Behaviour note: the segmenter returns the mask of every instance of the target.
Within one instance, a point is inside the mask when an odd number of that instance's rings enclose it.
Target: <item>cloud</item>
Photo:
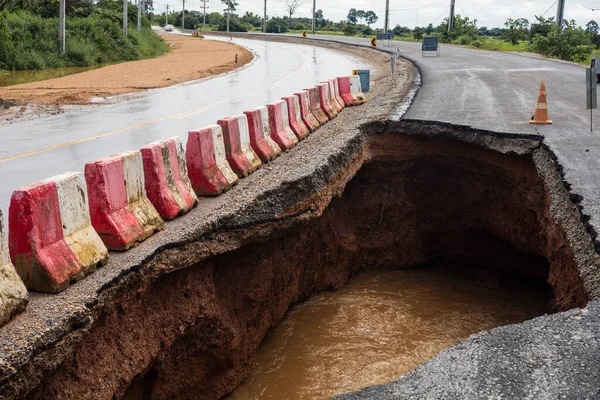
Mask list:
[[[507,18],[526,18],[531,22],[535,20],[534,16],[543,14],[547,17],[556,16],[557,7],[553,0],[456,0],[455,13],[477,20],[479,26],[485,26],[489,28],[502,27]],[[448,17],[450,0],[390,0],[390,28],[397,24],[410,27],[419,26],[425,26],[432,23],[437,26],[444,18]],[[356,0],[350,2],[341,0],[317,0],[315,8],[323,10],[324,18],[338,22],[345,19],[350,8],[373,10],[380,18],[374,27],[383,27],[385,4],[385,0],[370,1]],[[588,8],[600,7],[600,2],[596,0],[575,0],[566,2],[565,11],[565,19],[569,20],[574,19],[578,24],[583,26],[592,19],[600,22],[600,11],[593,11]],[[238,14],[243,14],[247,11],[262,15],[264,4],[262,0],[238,0]],[[267,0],[267,13],[270,17],[286,15],[285,0]],[[300,17],[312,17],[312,0],[301,0],[301,5],[295,16]],[[155,6],[155,12],[164,12],[164,4],[169,3],[171,10],[180,11],[182,6],[180,0],[169,0]],[[211,12],[221,12],[224,8],[220,1],[212,0],[209,4]],[[202,3],[198,0],[186,0],[186,8],[199,10]]]

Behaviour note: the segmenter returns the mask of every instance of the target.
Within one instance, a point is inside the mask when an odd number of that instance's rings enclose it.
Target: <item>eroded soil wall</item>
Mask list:
[[[363,148],[323,193],[306,200],[298,210],[288,210],[294,218],[235,231],[215,233],[204,241],[191,243],[156,258],[154,272],[162,265],[192,262],[192,266],[166,274],[150,274],[134,281],[97,319],[92,328],[78,344],[73,356],[40,384],[33,398],[42,399],[56,398],[217,399],[230,392],[245,378],[261,341],[271,327],[278,323],[290,306],[318,291],[331,290],[342,286],[351,274],[364,269],[417,267],[434,262],[456,268],[493,271],[485,280],[503,273],[548,280],[554,291],[556,309],[585,305],[586,297],[563,233],[550,216],[548,195],[530,156],[505,155],[455,140],[391,134],[370,137]],[[341,197],[330,202],[329,194],[338,192],[357,171],[356,176],[346,186]]]

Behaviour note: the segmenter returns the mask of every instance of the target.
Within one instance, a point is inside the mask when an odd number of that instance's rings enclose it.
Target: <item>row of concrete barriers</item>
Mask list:
[[[108,250],[125,251],[163,228],[164,222],[186,213],[198,204],[198,196],[217,196],[235,185],[238,181],[291,148],[338,114],[346,106],[365,103],[358,75],[331,79],[270,104],[218,121],[216,125],[189,132],[185,152],[181,138],[175,137],[152,143],[137,151],[130,151],[85,164],[84,174],[70,172],[19,188],[12,195],[9,209],[8,242],[4,230],[2,214],[0,210],[0,326],[27,307],[28,290],[56,294],[108,262]],[[83,177],[88,188],[86,194]]]

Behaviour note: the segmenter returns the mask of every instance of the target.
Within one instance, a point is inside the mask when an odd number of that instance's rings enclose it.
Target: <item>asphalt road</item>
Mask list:
[[[252,50],[258,56],[252,64],[236,72],[209,79],[143,93],[136,99],[81,111],[74,111],[55,116],[0,127],[0,208],[7,214],[11,194],[18,187],[68,171],[83,171],[85,163],[123,151],[137,149],[153,141],[178,135],[186,142],[188,131],[215,123],[220,118],[239,114],[246,110],[267,104],[331,77],[349,74],[352,69],[369,67],[365,61],[344,53],[318,47],[293,44],[237,39],[233,41]]]

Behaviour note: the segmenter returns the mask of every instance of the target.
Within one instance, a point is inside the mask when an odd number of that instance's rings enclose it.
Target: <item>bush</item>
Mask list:
[[[373,33],[373,29],[367,26],[368,27],[363,28],[362,30],[362,34],[366,36],[374,34]]]
[[[342,30],[345,36],[353,36],[357,34],[357,30],[355,26],[351,24],[347,24]]]
[[[299,30],[302,31],[306,30],[306,29],[305,25],[301,23],[297,23],[294,27],[293,29],[295,30]]]
[[[267,32],[270,33],[284,33],[288,31],[288,27],[287,22],[280,18],[272,18],[268,20],[267,25]]]
[[[232,32],[246,32],[248,31],[244,25],[236,18],[235,17],[231,17],[229,23],[229,31]],[[227,18],[223,18],[219,24],[217,31],[226,31],[227,29]]]
[[[58,42],[58,18],[46,18],[23,11],[9,13],[5,11],[0,14],[0,68],[11,70],[42,69],[69,66],[87,66],[100,63],[124,61],[158,56],[168,51],[167,45],[151,29],[147,20],[144,20],[142,33],[138,34],[135,28],[131,27],[127,38],[123,37],[120,15],[116,15],[111,11],[97,6],[95,11],[86,18],[67,18],[66,54],[60,54]]]
[[[528,46],[528,51],[536,52],[545,56],[558,58],[569,61],[578,62],[586,61],[592,51],[593,47],[589,36],[582,28],[576,27],[574,22],[570,22],[568,26],[561,31],[557,26],[552,27],[550,32],[546,36],[536,35]]]
[[[461,36],[460,36],[453,42],[454,44],[463,45],[470,45],[473,41],[474,40],[471,36],[463,35]]]
[[[479,37],[473,41],[469,44],[473,47],[480,49],[487,50],[499,51],[502,47],[502,43],[500,41],[492,39]]]

